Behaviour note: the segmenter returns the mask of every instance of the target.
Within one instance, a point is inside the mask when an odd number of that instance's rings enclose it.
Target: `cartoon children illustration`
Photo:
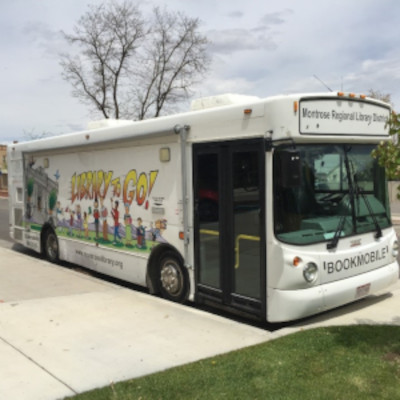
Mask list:
[[[103,239],[106,241],[108,241],[108,222],[107,224],[108,211],[106,207],[104,205],[104,198],[102,197],[100,197],[100,219],[102,223],[103,231]]]
[[[152,240],[155,241],[159,240],[162,236],[163,231],[165,230],[166,220],[163,220],[159,219],[155,221],[155,228],[152,229]]]
[[[89,237],[88,220],[88,213],[85,211],[83,214],[83,225],[85,238],[88,239]]]
[[[139,217],[137,220],[137,247],[140,248],[146,248],[145,229],[145,228],[142,224],[142,219]]]
[[[100,214],[98,206],[98,201],[97,197],[95,197],[93,213],[95,228],[96,236],[96,240],[98,240],[99,236],[99,222]]]
[[[78,203],[76,206],[76,217],[79,231],[78,236],[79,237],[83,236],[82,235],[82,220],[81,207]]]
[[[124,205],[125,209],[124,219],[125,229],[125,245],[128,246],[132,246],[132,218],[130,214],[130,210],[129,209],[130,205],[129,203],[125,203]]]
[[[119,212],[118,210],[119,202],[117,199],[114,203],[114,207],[111,210],[111,214],[114,220],[114,240],[113,244],[116,244],[117,242],[117,238],[121,240],[121,237],[119,233]],[[111,199],[111,206],[113,203],[113,199]]]
[[[62,226],[62,217],[63,211],[61,207],[60,201],[57,201],[56,206],[56,213],[57,227],[60,226]]]
[[[73,236],[74,217],[74,213],[75,213],[71,207],[69,210],[69,216],[70,214],[69,221],[69,230],[68,234],[69,236]]]

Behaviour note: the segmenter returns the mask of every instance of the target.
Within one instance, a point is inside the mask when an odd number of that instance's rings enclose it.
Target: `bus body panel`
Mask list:
[[[285,290],[268,288],[268,309],[267,320],[270,322],[280,322],[303,318],[329,310],[358,300],[369,295],[374,294],[385,289],[399,280],[399,268],[397,262],[394,262],[381,268],[366,273],[360,276],[356,276],[338,281],[312,287],[307,289],[291,290]]]
[[[284,290],[309,289],[310,284],[306,282],[303,276],[304,266],[308,263],[315,263],[319,269],[316,281],[310,285],[322,285],[356,276],[361,276],[366,273],[384,267],[389,264],[396,261],[393,251],[393,244],[398,239],[393,228],[384,229],[383,237],[375,240],[373,232],[342,239],[335,251],[327,251],[327,242],[305,246],[296,246],[285,244],[275,241],[268,255],[268,262],[270,266],[273,262],[278,264],[282,267],[268,270],[268,286],[273,289]],[[294,264],[295,259],[299,259],[298,263]]]
[[[175,178],[180,167],[180,153],[175,135],[154,145],[146,143],[130,143],[122,147],[114,145],[110,148],[99,148],[93,147],[68,150],[25,152],[20,162],[24,179],[12,184],[11,194],[16,186],[23,195],[23,202],[11,201],[13,214],[19,209],[23,217],[21,227],[12,229],[12,236],[15,240],[36,251],[41,252],[41,233],[46,223],[53,227],[58,237],[60,259],[75,263],[98,272],[141,285],[146,286],[147,265],[150,254],[157,245],[163,244],[182,252],[182,240],[178,237],[182,227],[181,181]],[[167,154],[164,162],[160,160],[162,148]],[[16,229],[21,231],[21,235],[15,234]],[[118,225],[117,231],[115,225],[116,220]],[[118,216],[114,214],[116,208]]]
[[[9,177],[8,179],[9,219],[10,237],[17,241],[22,241],[24,229],[23,225],[23,166],[22,155],[20,151],[12,151],[12,149],[9,145],[7,148],[7,155],[8,173]]]
[[[336,249],[327,251],[327,242],[298,246],[279,240],[274,229],[274,150],[283,143],[297,145],[349,143],[376,144],[389,138],[386,122],[390,112],[389,106],[373,99],[344,98],[332,93],[278,96],[259,100],[247,98],[235,103],[216,103],[216,107],[142,121],[110,124],[98,129],[13,145],[8,148],[10,215],[10,236],[16,241],[38,252],[42,250],[43,228],[51,225],[58,237],[60,258],[112,276],[145,286],[149,285],[149,258],[161,248],[172,249],[181,257],[189,279],[189,299],[194,300],[198,291],[195,239],[196,206],[193,191],[193,144],[229,143],[257,139],[265,156],[265,231],[251,237],[241,249],[251,255],[251,245],[262,238],[266,240],[263,258],[266,262],[260,275],[263,287],[261,303],[267,306],[260,317],[273,322],[292,320],[323,311],[354,300],[354,290],[361,296],[386,288],[398,278],[398,268],[394,253],[396,237],[392,228],[383,229],[382,238],[374,239],[374,231],[339,239]],[[311,285],[304,280],[303,266],[314,262],[320,271]],[[205,288],[213,298],[223,299],[232,295]],[[100,200],[104,200],[107,216],[95,218],[95,211],[101,208]],[[115,222],[111,212],[114,207],[119,213],[119,228],[115,231]],[[241,181],[251,181],[243,165]],[[246,308],[252,302],[245,299],[233,299],[242,302]],[[225,287],[223,280],[229,278],[220,273],[221,287]],[[223,199],[233,199],[232,193],[224,193]],[[232,243],[222,243],[221,249],[232,247]],[[225,205],[231,212],[236,211],[233,204]],[[241,205],[242,216],[250,210]],[[299,264],[294,268],[293,259],[300,258]],[[104,218],[108,226],[103,236]],[[217,193],[210,194],[218,202]],[[182,167],[186,173],[184,185]],[[218,231],[212,239],[217,241]],[[189,191],[184,195],[185,186]]]
[[[79,241],[75,241],[64,238],[59,238],[60,252],[60,258],[66,261],[76,264],[84,266],[96,272],[107,275],[143,286],[147,286],[146,278],[148,257],[136,254],[133,256],[131,254],[98,247],[94,244],[87,244],[83,245]]]

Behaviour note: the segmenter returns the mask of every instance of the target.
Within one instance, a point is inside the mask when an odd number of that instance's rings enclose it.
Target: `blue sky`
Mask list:
[[[400,2],[396,0],[287,0],[274,1],[268,0],[171,0],[164,2],[157,0],[141,0],[140,5],[145,15],[154,5],[167,5],[169,10],[183,12],[202,21],[201,30],[211,40],[210,51],[213,61],[207,78],[195,90],[195,97],[226,93],[239,93],[265,97],[277,94],[297,92],[319,92],[327,90],[313,75],[317,76],[332,89],[365,93],[372,89],[391,94],[395,108],[400,109],[400,25],[397,20],[400,10]],[[31,134],[59,134],[84,129],[89,121],[101,118],[72,97],[70,85],[62,80],[58,54],[67,48],[60,31],[71,32],[75,23],[87,9],[88,4],[101,3],[97,0],[0,0],[0,50],[2,55],[0,82],[0,143],[26,139]],[[182,110],[188,109],[190,104],[182,104]]]

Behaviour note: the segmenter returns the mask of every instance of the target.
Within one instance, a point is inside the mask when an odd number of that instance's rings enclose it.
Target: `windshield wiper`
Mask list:
[[[353,229],[356,229],[356,225],[355,204],[355,190],[351,174],[351,169],[349,160],[348,156],[348,152],[351,150],[351,146],[347,146],[345,145],[343,149],[344,151],[344,161],[346,169],[348,181],[348,191],[349,199],[349,204],[351,208],[351,213],[352,219]],[[332,249],[336,248],[338,243],[341,232],[343,228],[346,217],[346,215],[342,215],[332,241],[327,244],[327,249]]]
[[[349,200],[349,204],[351,205],[353,225],[353,229],[357,230],[357,222],[355,204],[355,197],[361,195],[364,201],[367,208],[368,212],[372,219],[376,230],[375,237],[377,239],[382,237],[382,231],[380,226],[374,213],[367,197],[362,191],[359,186],[357,180],[357,176],[353,164],[349,161],[347,152],[351,149],[351,147],[347,148],[344,148],[345,163],[348,179],[349,191],[346,195],[348,194],[350,196]],[[342,215],[341,217],[333,238],[332,241],[327,244],[327,249],[330,250],[336,248],[343,228],[345,223],[346,215]]]
[[[346,218],[349,215],[343,214],[340,219],[337,228],[336,228],[334,236],[331,241],[327,243],[327,249],[330,250],[334,249],[337,247],[340,236],[343,229]],[[349,193],[346,193],[342,199],[342,202],[345,198],[345,197],[349,195]],[[347,207],[351,203],[351,199],[349,199],[347,203]]]

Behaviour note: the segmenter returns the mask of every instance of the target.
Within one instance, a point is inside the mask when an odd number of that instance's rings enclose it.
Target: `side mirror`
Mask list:
[[[301,159],[299,151],[292,149],[286,149],[288,150],[281,151],[279,155],[280,157],[280,173],[281,181],[278,183],[284,188],[290,188],[299,187],[301,184]]]

